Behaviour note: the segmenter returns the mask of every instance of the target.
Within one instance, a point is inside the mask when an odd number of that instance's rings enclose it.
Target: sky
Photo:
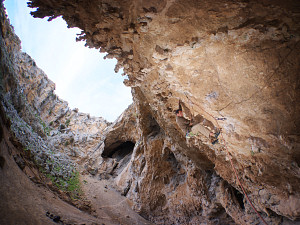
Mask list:
[[[111,122],[115,120],[132,102],[131,90],[123,84],[124,77],[121,76],[122,70],[116,74],[114,68],[117,61],[114,59],[102,59],[106,55],[98,50],[89,48],[84,46],[85,42],[76,42],[76,36],[82,31],[77,28],[68,29],[65,21],[60,17],[49,22],[45,19],[33,18],[30,14],[31,9],[27,7],[27,0],[5,0],[4,4],[11,23],[14,27],[15,32],[21,40],[22,50],[30,55],[36,62],[37,66],[43,70],[51,80],[55,82],[56,86],[56,94],[62,99],[68,101],[70,109],[79,108],[80,112],[88,113],[92,116],[100,116]]]

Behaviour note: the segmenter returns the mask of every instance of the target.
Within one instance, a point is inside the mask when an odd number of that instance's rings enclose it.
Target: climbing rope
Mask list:
[[[220,135],[224,142],[224,145],[229,159],[233,170],[236,178],[238,182],[238,184],[241,188],[243,192],[246,197],[247,200],[250,204],[252,208],[256,213],[265,225],[269,225],[267,223],[260,214],[254,206],[252,202],[248,196],[238,176],[237,172],[235,168],[232,160],[232,156],[231,156],[227,147],[227,145],[222,133],[220,129]],[[196,103],[193,103],[210,116],[211,116],[216,123],[219,129],[221,128],[221,127],[218,122],[216,118],[209,113]],[[185,94],[188,100],[190,100],[190,98]]]

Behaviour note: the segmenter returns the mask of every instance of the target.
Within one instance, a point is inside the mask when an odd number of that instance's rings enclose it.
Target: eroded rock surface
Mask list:
[[[233,1],[110,1],[91,1],[87,4],[82,2],[53,0],[45,2],[37,0],[32,0],[30,6],[39,8],[32,14],[36,17],[46,17],[53,18],[62,15],[70,27],[76,26],[83,30],[80,40],[86,40],[88,46],[98,48],[109,53],[106,57],[116,57],[119,63],[116,69],[122,66],[129,79],[126,84],[132,87],[138,114],[137,126],[140,136],[133,153],[130,172],[133,176],[128,196],[136,201],[135,207],[139,208],[152,220],[160,223],[199,223],[201,216],[207,219],[216,212],[225,210],[237,223],[257,223],[258,219],[243,196],[226,154],[225,143],[229,151],[238,174],[254,205],[267,221],[277,223],[283,219],[295,220],[299,218],[299,174],[299,95],[299,2],[295,1]],[[212,145],[203,137],[191,139],[188,145],[181,130],[176,123],[174,113],[180,99],[193,116],[200,115],[218,127],[222,128],[222,144]],[[148,131],[150,124],[154,124],[156,131],[153,135]],[[242,206],[236,203],[235,198],[242,198]],[[138,168],[144,168],[140,171],[134,171]],[[215,120],[221,117],[226,120]]]
[[[2,75],[2,80],[3,102],[5,108],[12,120],[16,125],[15,133],[19,133],[18,137],[22,143],[28,150],[33,151],[37,148],[39,150],[46,146],[56,152],[66,154],[70,157],[79,161],[83,159],[87,152],[94,148],[98,143],[103,135],[102,132],[109,124],[105,119],[93,117],[88,114],[79,112],[78,109],[70,109],[67,102],[59,98],[55,93],[55,85],[47,76],[36,64],[34,60],[27,54],[21,51],[20,39],[15,35],[13,29],[5,18],[4,14],[2,14],[2,56],[2,66],[3,70]],[[38,147],[32,143],[32,135],[41,139],[42,144]],[[26,135],[29,137],[22,137],[26,133],[33,133]]]
[[[113,180],[124,195],[133,202],[133,208],[146,218],[157,224],[257,224],[262,222],[255,213],[244,195],[232,169],[233,165],[252,203],[268,224],[298,224],[300,216],[300,197],[299,110],[300,94],[299,90],[300,6],[298,1],[228,1],[224,0],[208,1],[135,1],[93,0],[89,1],[31,0],[29,6],[38,7],[32,16],[51,19],[62,15],[70,27],[79,27],[83,34],[77,39],[86,41],[87,46],[97,48],[118,60],[117,70],[122,67],[129,78],[125,83],[132,88],[134,102],[115,123],[103,130],[103,138],[87,153],[86,170],[100,178]],[[218,143],[214,145],[204,136],[194,136],[187,140],[185,134],[176,122],[174,111],[179,107],[181,101],[185,118],[199,116],[222,130]],[[45,113],[50,109],[50,105],[44,108]],[[61,112],[56,110],[56,116]],[[44,120],[49,118],[44,114]]]

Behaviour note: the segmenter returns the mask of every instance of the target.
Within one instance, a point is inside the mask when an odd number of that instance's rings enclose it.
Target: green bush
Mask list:
[[[47,125],[47,127],[44,127],[44,131],[48,137],[50,135],[51,127],[50,129]]]
[[[79,173],[77,170],[76,172],[71,175],[73,175],[67,182],[68,185],[67,190],[70,194],[71,198],[75,199],[79,199],[82,194],[82,191],[80,181]]]
[[[58,189],[68,193],[72,200],[73,199],[80,199],[80,197],[83,193],[82,191],[80,179],[80,175],[78,171],[72,173],[72,176],[66,180],[60,177],[57,177],[47,173],[46,172],[43,168],[40,168],[40,171],[45,174],[45,176],[51,180],[51,181]],[[59,168],[56,168],[56,170],[59,170]]]
[[[65,124],[66,124],[67,128],[68,127],[70,123],[70,119],[68,119]]]

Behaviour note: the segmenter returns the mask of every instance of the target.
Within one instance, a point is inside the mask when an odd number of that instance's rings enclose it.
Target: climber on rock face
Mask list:
[[[176,117],[176,121],[179,126],[186,135],[189,133],[190,133],[192,124],[191,121],[185,118],[184,119],[183,113],[181,109],[179,109],[175,111]]]
[[[179,126],[186,135],[186,138],[190,138],[192,136],[196,136],[200,134],[204,135],[206,138],[210,139],[212,144],[216,144],[218,141],[218,137],[220,133],[220,130],[215,128],[216,127],[212,127],[211,126],[211,123],[200,116],[199,117],[197,116],[191,121],[185,118],[184,119],[183,110],[179,109],[175,111],[176,117],[176,121]],[[210,131],[210,129],[207,127],[211,127]]]

